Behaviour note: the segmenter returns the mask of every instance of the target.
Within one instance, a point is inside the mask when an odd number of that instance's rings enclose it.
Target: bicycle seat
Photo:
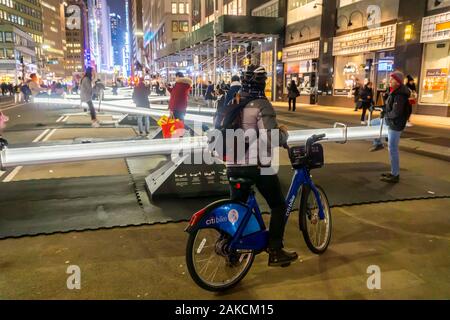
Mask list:
[[[254,185],[255,183],[252,179],[246,178],[230,178],[229,180],[231,184],[234,188],[239,189],[243,188],[247,189]]]

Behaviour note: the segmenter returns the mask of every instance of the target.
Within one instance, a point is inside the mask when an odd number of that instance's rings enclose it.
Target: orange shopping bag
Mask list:
[[[163,116],[159,119],[158,124],[162,129],[163,137],[166,138],[175,138],[183,136],[185,132],[184,127],[184,122],[178,119],[175,119],[172,117]]]

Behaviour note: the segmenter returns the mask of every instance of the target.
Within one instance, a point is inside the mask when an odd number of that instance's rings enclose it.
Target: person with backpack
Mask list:
[[[300,92],[299,91],[296,83],[293,79],[288,87],[288,91],[289,107],[289,111],[291,111],[291,108],[293,112],[297,111],[296,110],[296,98],[300,96]],[[292,105],[292,109],[291,107]]]
[[[269,256],[268,266],[287,266],[298,258],[296,252],[289,252],[283,249],[283,239],[285,228],[285,221],[286,203],[282,191],[278,175],[268,163],[261,164],[259,152],[255,153],[251,150],[258,150],[259,143],[268,143],[268,151],[275,152],[272,148],[286,145],[288,137],[287,127],[278,125],[274,108],[265,95],[267,76],[266,70],[261,66],[250,65],[242,75],[242,88],[233,102],[227,106],[222,120],[216,123],[216,131],[223,140],[224,134],[227,130],[243,130],[245,136],[253,134],[253,138],[243,141],[247,147],[243,158],[239,158],[234,143],[235,139],[225,139],[226,151],[231,144],[233,150],[232,154],[227,153],[222,155],[227,167],[227,173],[229,180],[243,178],[251,179],[268,203],[271,209],[268,252]],[[250,190],[245,188],[237,189],[230,185],[231,200],[246,202],[248,198]],[[256,133],[267,132],[269,136],[271,130],[278,130],[280,140],[269,142],[268,136],[264,137]]]
[[[388,137],[389,151],[391,166],[391,172],[382,174],[381,179],[382,181],[390,183],[398,183],[400,179],[399,147],[400,137],[406,126],[407,120],[410,114],[410,109],[409,100],[411,92],[404,84],[404,77],[403,73],[396,71],[390,75],[390,84],[391,92],[387,98],[385,108],[380,117],[384,118],[388,127]],[[373,152],[384,149],[384,147],[380,139],[376,139],[370,151]],[[374,119],[371,124],[374,125],[381,125],[381,119]]]
[[[361,122],[362,126],[367,124],[365,120],[367,111],[370,107],[374,105],[373,96],[373,85],[370,81],[359,91],[359,95],[362,109]]]
[[[166,88],[170,92],[169,109],[171,114],[174,118],[183,121],[185,117],[188,103],[188,97],[192,87],[192,80],[184,76],[183,72],[176,72],[176,81],[174,86]]]
[[[132,96],[134,102],[138,108],[150,108],[150,100],[149,102],[150,89],[145,84],[144,78],[141,78],[138,85],[134,89]],[[148,135],[150,131],[150,116],[139,115],[138,118],[138,128],[140,135]]]
[[[226,92],[226,96],[224,104],[227,105],[231,103],[229,102],[232,102],[236,95],[241,89],[242,87],[240,81],[240,77],[236,75],[234,75],[231,80],[232,80],[230,87],[227,93]]]
[[[80,84],[81,90],[80,92],[81,104],[85,103],[88,105],[90,112],[92,123],[92,127],[96,128],[100,127],[99,121],[97,120],[96,111],[94,107],[92,99],[93,99],[93,88],[92,84],[93,76],[93,68],[91,67],[86,68],[86,69],[84,77],[82,79]]]

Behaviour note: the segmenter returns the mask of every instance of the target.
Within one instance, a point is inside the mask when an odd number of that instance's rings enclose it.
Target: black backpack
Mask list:
[[[217,156],[224,161],[229,161],[229,155],[234,153],[236,141],[227,141],[227,130],[236,130],[241,128],[242,124],[242,111],[249,103],[255,100],[262,99],[264,97],[247,97],[238,101],[235,98],[229,105],[225,106],[216,112],[214,119],[214,130],[210,131],[208,139],[208,146],[210,151],[217,153]]]

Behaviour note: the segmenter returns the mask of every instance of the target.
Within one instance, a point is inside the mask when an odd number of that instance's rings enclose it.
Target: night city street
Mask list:
[[[163,314],[157,319],[213,319],[219,312],[219,301],[234,301],[223,315],[259,316],[263,319],[283,319],[286,311],[276,300],[450,300],[450,0],[88,0],[0,0],[0,300],[174,300],[167,306],[151,305]]]

